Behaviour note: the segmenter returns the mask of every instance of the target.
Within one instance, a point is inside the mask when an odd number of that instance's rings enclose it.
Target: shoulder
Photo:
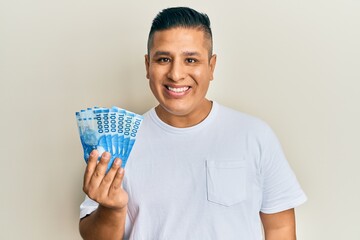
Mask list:
[[[154,107],[150,109],[149,110],[142,114],[143,118],[143,122],[142,125],[146,125],[149,124],[149,123],[151,119],[156,120],[156,116],[155,109]]]
[[[232,129],[233,128],[245,128],[252,132],[256,133],[257,132],[263,134],[272,131],[269,125],[262,119],[258,117],[226,106],[220,104],[216,104],[218,105],[218,112],[217,117],[219,122],[220,121],[226,124],[231,124]]]

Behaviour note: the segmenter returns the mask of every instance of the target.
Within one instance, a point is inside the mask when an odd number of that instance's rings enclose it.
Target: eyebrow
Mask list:
[[[164,55],[167,56],[171,55],[170,52],[166,51],[156,51],[153,56],[156,57],[156,56],[160,56]],[[200,54],[201,53],[197,52],[186,51],[182,53],[182,55],[189,56],[200,56]]]
[[[154,53],[154,57],[162,55],[166,55],[166,56],[170,55],[170,52],[164,51],[157,51]]]
[[[183,53],[183,55],[188,56],[200,56],[200,53],[198,52],[193,52],[187,51]]]

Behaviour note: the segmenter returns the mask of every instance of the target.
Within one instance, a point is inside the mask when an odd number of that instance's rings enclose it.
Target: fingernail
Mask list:
[[[104,152],[104,153],[103,157],[107,159],[110,158],[110,154],[108,152]]]
[[[115,159],[114,163],[115,165],[119,165],[120,161],[118,158],[116,159]]]
[[[124,173],[124,169],[122,168],[119,169],[119,174],[123,174]]]
[[[92,156],[96,156],[97,152],[97,150],[92,150],[90,154]]]

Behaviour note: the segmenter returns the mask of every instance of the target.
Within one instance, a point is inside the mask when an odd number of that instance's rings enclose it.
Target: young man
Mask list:
[[[148,53],[145,57],[146,69],[150,87],[159,104],[144,115],[144,120],[131,156],[126,166],[126,176],[118,158],[109,172],[105,174],[109,154],[105,152],[97,165],[98,154],[95,150],[89,159],[84,178],[84,191],[88,196],[81,206],[80,232],[84,239],[132,239],[139,240],[161,239],[181,240],[188,239],[201,240],[214,239],[229,240],[236,239],[253,240],[262,239],[262,224],[264,228],[266,240],[296,240],[294,208],[304,202],[306,198],[287,162],[276,137],[268,126],[260,120],[225,107],[205,98],[215,68],[216,56],[212,52],[212,36],[208,17],[189,8],[170,8],[164,10],[157,15],[153,22],[148,41]]]

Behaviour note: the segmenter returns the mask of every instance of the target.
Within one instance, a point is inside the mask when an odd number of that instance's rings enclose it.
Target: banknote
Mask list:
[[[114,147],[116,147],[118,156],[122,159],[123,158],[122,154],[124,146],[124,127],[125,121],[124,123],[126,113],[127,111],[125,110],[114,106],[113,108],[112,106],[112,111],[116,113],[116,117],[117,123],[116,122],[117,129],[117,133],[115,137],[117,138],[117,145]]]
[[[83,147],[84,155],[84,159],[87,161],[92,150],[97,149],[100,155],[108,149],[106,138],[102,131],[98,129],[98,121],[99,117],[96,117],[93,113],[93,111],[88,109],[89,110],[82,110],[76,113],[77,120],[79,131],[81,143]]]
[[[129,141],[127,145],[126,144],[125,152],[124,156],[125,156],[124,160],[126,165],[126,162],[135,143],[137,134],[140,127],[142,121],[142,117],[135,115],[132,120],[132,124],[131,125],[129,135]]]
[[[133,120],[134,116],[134,114],[130,112],[127,112],[125,116],[124,123],[124,146],[122,150],[121,156],[122,156],[124,160],[125,162],[127,157],[126,155],[128,147],[130,140],[130,133]]]
[[[83,150],[86,163],[90,155],[91,151],[95,149],[99,151],[99,156],[106,151],[110,153],[112,156],[108,165],[108,171],[112,165],[115,158],[122,158],[122,167],[126,167],[125,166],[136,140],[137,132],[139,131],[143,118],[142,116],[127,110],[115,106],[111,108],[98,108],[100,107],[88,108],[75,113],[81,142]]]

